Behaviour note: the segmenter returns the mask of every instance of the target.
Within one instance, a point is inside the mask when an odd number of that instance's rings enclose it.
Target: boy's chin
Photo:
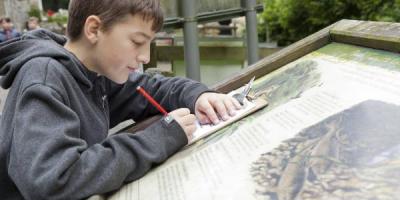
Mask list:
[[[127,82],[128,81],[135,82],[133,81],[137,80],[142,73],[141,73],[137,71],[133,72],[130,72],[127,76],[119,77],[108,77],[109,79],[118,84],[123,84]]]
[[[132,82],[136,81],[142,73],[138,71],[133,72],[129,73],[128,80]]]
[[[109,78],[110,80],[118,84],[123,84],[127,82],[129,77],[127,76],[125,77],[121,77],[113,78]]]

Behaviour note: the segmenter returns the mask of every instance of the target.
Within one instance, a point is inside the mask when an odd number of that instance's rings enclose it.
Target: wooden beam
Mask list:
[[[351,20],[342,20],[330,30],[332,41],[341,43],[345,43],[357,45],[371,48],[380,49],[393,52],[400,52],[400,38],[398,34],[400,29],[400,23],[378,22],[363,21]]]

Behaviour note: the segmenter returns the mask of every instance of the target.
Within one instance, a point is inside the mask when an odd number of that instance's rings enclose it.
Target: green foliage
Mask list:
[[[48,22],[52,23],[50,22],[52,22],[56,23],[60,25],[66,24],[68,19],[68,17],[67,16],[59,15],[55,14],[57,15],[54,15],[50,17],[48,17]]]
[[[351,19],[375,21],[390,21],[388,22],[400,21],[400,0],[362,0],[358,1],[350,0],[265,0],[265,9],[260,18],[259,32],[261,36],[266,36],[266,27],[268,27],[269,35],[275,40],[277,40],[279,45],[286,45],[299,40],[311,34],[316,32],[325,27],[342,19]]]
[[[48,22],[51,23],[56,23],[61,26],[65,26],[67,24],[68,18],[68,14],[67,10],[59,9],[60,10],[53,15],[48,17]]]
[[[28,16],[31,17],[36,17],[40,20],[38,21],[41,21],[41,13],[40,9],[36,6],[35,5],[31,5],[30,10],[28,12]]]

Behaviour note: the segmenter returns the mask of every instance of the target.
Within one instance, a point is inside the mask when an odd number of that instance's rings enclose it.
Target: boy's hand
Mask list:
[[[192,114],[190,114],[190,110],[187,108],[179,108],[181,109],[177,109],[169,113],[169,115],[173,117],[176,122],[181,126],[185,133],[189,141],[192,139],[193,135],[193,133],[196,129],[196,123],[195,125],[196,116]]]
[[[220,118],[225,121],[231,116],[235,115],[237,110],[241,109],[242,107],[237,100],[225,94],[207,92],[200,95],[195,104],[195,113],[198,119],[201,124],[208,124],[210,123],[217,124],[220,122]]]

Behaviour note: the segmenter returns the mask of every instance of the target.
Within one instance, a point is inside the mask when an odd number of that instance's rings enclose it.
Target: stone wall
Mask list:
[[[30,4],[28,0],[4,0],[5,11],[5,15],[9,17],[10,17],[13,22],[16,29],[20,31],[24,30],[25,23],[28,18],[28,12],[30,8]]]
[[[5,11],[4,0],[0,0],[0,17],[5,15]]]

